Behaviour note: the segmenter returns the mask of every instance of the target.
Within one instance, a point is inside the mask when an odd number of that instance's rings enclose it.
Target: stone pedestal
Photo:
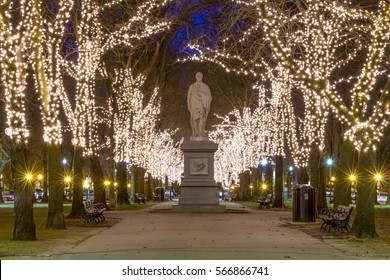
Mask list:
[[[204,140],[202,141],[184,141],[180,147],[184,154],[184,171],[181,186],[181,194],[179,200],[179,205],[174,206],[173,210],[176,212],[225,212],[225,206],[219,205],[218,187],[214,179],[214,154],[219,145],[211,141]]]

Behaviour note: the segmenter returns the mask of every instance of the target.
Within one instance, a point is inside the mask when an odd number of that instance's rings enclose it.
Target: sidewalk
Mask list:
[[[304,260],[331,260],[354,259],[354,257],[349,256],[294,227],[289,226],[291,219],[291,212],[259,210],[249,209],[235,203],[225,203],[228,209],[227,213],[175,213],[171,212],[172,202],[165,202],[141,211],[117,211],[107,212],[106,219],[114,218],[122,218],[120,222],[96,235],[91,237],[70,250],[58,256],[57,259],[70,260],[106,260],[110,259],[123,260],[131,259],[142,260],[185,260],[189,259],[228,260],[283,260],[287,259]]]

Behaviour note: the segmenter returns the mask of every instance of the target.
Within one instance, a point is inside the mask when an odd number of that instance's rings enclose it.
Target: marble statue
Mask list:
[[[201,72],[195,74],[196,82],[190,85],[187,96],[188,109],[190,113],[191,117],[190,124],[191,122],[192,131],[191,140],[203,140],[207,139],[205,131],[206,122],[209,111],[212,98],[210,90],[208,86],[202,81],[203,75]]]

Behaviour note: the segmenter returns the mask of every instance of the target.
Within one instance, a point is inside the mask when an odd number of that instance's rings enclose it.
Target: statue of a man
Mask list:
[[[191,121],[192,133],[191,139],[202,138],[206,138],[205,130],[206,122],[207,117],[210,109],[210,104],[212,99],[210,89],[206,84],[202,82],[203,74],[199,72],[195,74],[196,82],[190,85],[187,96],[188,109],[190,113],[191,117]]]

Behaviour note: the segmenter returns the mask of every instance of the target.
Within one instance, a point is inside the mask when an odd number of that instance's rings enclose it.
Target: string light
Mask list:
[[[278,103],[286,122],[277,127],[286,133],[295,164],[298,168],[307,166],[312,149],[324,150],[325,126],[331,109],[340,121],[346,125],[347,129],[344,136],[354,143],[356,150],[375,149],[375,144],[383,137],[382,132],[389,122],[390,110],[389,100],[390,88],[389,82],[383,90],[378,102],[372,107],[368,106],[377,78],[384,76],[386,72],[381,66],[385,48],[389,43],[389,32],[390,4],[381,0],[378,13],[353,8],[336,2],[327,2],[316,0],[308,0],[304,10],[297,10],[291,13],[277,6],[279,2],[271,2],[263,0],[249,1],[231,0],[238,5],[239,14],[243,15],[237,22],[247,21],[246,30],[239,36],[228,36],[231,27],[236,23],[230,20],[224,33],[219,33],[223,43],[214,49],[206,47],[195,41],[188,46],[195,51],[196,55],[180,60],[207,61],[220,65],[225,71],[254,77],[258,82],[254,89],[271,88],[269,95],[275,96],[281,92],[285,92]],[[368,52],[367,60],[360,74],[346,73],[345,68],[358,59],[361,53]],[[301,94],[304,108],[297,109],[292,106],[292,89]],[[339,89],[351,87],[349,100]],[[366,51],[367,32],[374,39]],[[269,46],[272,50],[272,56],[267,58],[265,49]],[[344,77],[334,78],[336,73],[345,72]],[[233,167],[226,166],[219,170],[228,170]],[[275,61],[279,61],[279,65],[275,68]],[[289,79],[282,79],[286,75],[290,75]]]
[[[352,86],[350,104],[342,99],[336,89],[336,85],[331,85],[330,74],[339,67],[340,63],[332,64],[332,57],[337,58],[339,44],[326,44],[319,41],[314,45],[319,49],[324,48],[328,55],[323,57],[314,56],[313,60],[324,60],[329,67],[322,72],[313,72],[312,69],[305,68],[294,59],[284,44],[273,30],[279,29],[270,23],[276,12],[267,6],[267,0],[256,0],[254,4],[259,5],[267,36],[277,59],[296,76],[303,86],[314,91],[319,97],[326,98],[336,115],[348,128],[345,135],[354,145],[357,150],[367,151],[371,148],[375,148],[375,144],[381,139],[383,128],[387,126],[390,113],[388,109],[389,95],[388,86],[383,89],[378,102],[371,111],[367,105],[374,90],[375,83],[381,74],[380,68],[390,33],[390,6],[387,0],[380,0],[378,13],[362,12],[334,3],[324,3],[315,0],[309,1],[308,8],[312,10],[317,14],[328,10],[333,17],[325,22],[334,22],[338,24],[329,28],[323,28],[317,33],[310,37],[318,39],[321,34],[326,34],[329,38],[338,34],[336,27],[344,28],[344,35],[347,32],[344,27],[350,22],[349,28],[354,39],[357,35],[369,29],[372,40],[369,46],[367,56],[361,71]],[[348,62],[352,60],[357,51],[351,52]],[[356,47],[362,50],[366,45],[361,44]],[[371,25],[360,26],[364,22],[371,22]],[[313,22],[322,27],[312,16]],[[353,81],[349,77],[348,82]],[[310,66],[315,65],[311,62]]]
[[[5,89],[7,120],[7,134],[18,142],[22,141],[27,142],[30,133],[26,126],[25,105],[25,94],[27,69],[31,64],[35,71],[35,81],[36,89],[40,96],[42,117],[44,128],[43,138],[47,142],[58,144],[62,141],[61,124],[59,120],[59,110],[62,105],[73,135],[72,143],[85,148],[85,153],[90,154],[96,152],[97,138],[97,126],[99,122],[96,110],[94,91],[95,87],[95,76],[99,66],[100,59],[104,53],[117,46],[134,47],[141,40],[167,29],[170,23],[164,20],[150,20],[156,18],[156,11],[168,4],[170,0],[158,1],[144,1],[133,10],[133,16],[129,17],[118,29],[111,32],[106,32],[106,27],[102,24],[100,15],[104,12],[123,4],[123,1],[106,1],[100,4],[95,1],[89,0],[83,1],[79,6],[80,13],[75,34],[78,57],[77,61],[67,61],[61,52],[64,37],[71,18],[70,14],[75,5],[73,0],[65,0],[59,2],[58,10],[50,11],[50,16],[44,16],[43,9],[47,8],[38,1],[31,1],[21,0],[18,10],[21,20],[14,26],[12,1],[0,4],[3,11],[0,15],[1,45],[1,60],[3,72],[2,79]],[[63,87],[63,69],[76,80],[77,86],[75,104],[72,100],[75,93],[68,95]],[[33,56],[27,54],[31,46]]]
[[[7,127],[5,131],[7,135],[17,143],[28,143],[29,131],[27,127],[26,120],[25,95],[28,61],[26,54],[27,43],[26,40],[30,37],[33,28],[31,24],[32,5],[30,1],[22,0],[20,3],[20,19],[16,24],[12,17],[12,11],[14,11],[13,2],[9,1],[1,4],[2,12],[0,15],[0,30],[1,34],[0,47],[0,53],[2,68],[1,82],[4,88],[7,117]]]

